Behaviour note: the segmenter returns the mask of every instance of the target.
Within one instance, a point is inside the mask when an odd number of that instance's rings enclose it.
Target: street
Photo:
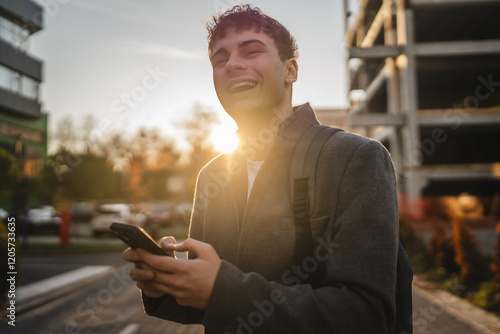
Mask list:
[[[146,333],[203,334],[203,327],[195,325],[185,326],[147,316],[143,311],[138,290],[135,285],[128,277],[128,266],[117,267],[111,276],[87,288],[76,291],[52,302],[21,315],[17,319],[15,328],[4,323],[0,328],[1,333],[46,334],[100,333],[121,334]],[[447,306],[442,306],[435,302],[430,302],[417,292],[414,296],[414,315],[416,315],[414,333],[441,334],[451,333],[456,334],[492,333],[493,332],[478,329],[450,312]]]
[[[183,326],[147,316],[143,312],[138,289],[128,277],[129,266],[118,266],[109,277],[84,289],[77,290],[61,298],[18,316],[16,320],[16,326],[12,327],[5,323],[0,328],[0,332],[5,333],[41,334],[98,333],[119,333],[123,334],[142,333],[181,333],[191,334],[204,332],[200,326]]]
[[[74,289],[64,295],[35,308],[16,315],[15,327],[8,325],[5,319],[1,319],[0,332],[8,334],[14,333],[31,334],[52,334],[117,333],[121,334],[150,333],[196,334],[203,333],[203,327],[198,325],[185,326],[147,316],[143,311],[138,288],[128,275],[131,265],[122,260],[120,251],[92,253],[32,254],[23,258],[24,273],[21,284],[28,284],[47,277],[91,265],[111,268],[109,273],[103,278],[94,283]],[[500,328],[494,318],[484,318],[484,315],[476,316],[477,309],[451,295],[433,289],[427,284],[417,279],[414,285],[413,306],[414,333],[439,334],[465,334],[500,333]],[[102,239],[107,242],[114,239]],[[471,308],[464,310],[464,305]]]

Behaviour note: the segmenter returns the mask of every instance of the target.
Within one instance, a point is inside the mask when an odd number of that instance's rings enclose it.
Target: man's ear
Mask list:
[[[287,69],[286,67],[285,81],[286,83],[291,84],[297,81],[298,75],[298,64],[296,60],[297,59],[291,58],[287,60],[286,59],[286,63]]]

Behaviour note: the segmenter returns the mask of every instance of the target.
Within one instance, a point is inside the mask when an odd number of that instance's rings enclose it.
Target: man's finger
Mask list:
[[[195,254],[200,258],[205,258],[211,254],[211,252],[214,252],[213,247],[210,245],[194,239],[188,239],[183,242],[172,247],[176,251],[184,252],[187,251],[191,252]]]
[[[176,241],[174,237],[172,236],[168,236],[161,238],[159,244],[160,242],[160,246],[164,247],[164,246],[166,247],[170,245],[175,245],[176,243]]]
[[[184,271],[185,265],[186,260],[182,260],[176,259],[172,257],[167,256],[155,255],[141,249],[136,250],[139,254],[140,260],[146,264],[154,270],[167,273],[173,273],[177,272]]]
[[[131,269],[130,274],[131,279],[135,281],[145,281],[152,280],[154,277],[154,273],[151,271],[135,267]]]
[[[175,257],[174,248],[176,241],[174,237],[172,236],[166,236],[168,237],[163,237],[159,242],[160,247],[161,247],[166,251],[167,255],[174,257]]]
[[[128,248],[123,251],[122,256],[125,261],[132,262],[139,262],[141,261],[139,255],[136,251],[136,250],[129,248]]]

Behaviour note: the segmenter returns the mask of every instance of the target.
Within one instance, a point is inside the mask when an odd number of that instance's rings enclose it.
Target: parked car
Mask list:
[[[30,233],[39,234],[43,234],[47,233],[54,234],[58,234],[60,229],[61,221],[60,214],[54,207],[47,205],[42,206],[38,207],[28,210],[26,214],[26,218],[28,221],[28,229]]]
[[[96,214],[92,219],[90,223],[91,228],[93,236],[98,236],[102,234],[107,234],[111,233],[108,227],[114,222],[129,224],[133,224],[133,217],[132,217],[129,205],[121,203],[119,204],[103,204],[97,207]]]
[[[74,222],[90,222],[95,212],[93,204],[88,202],[78,202],[71,205],[70,209],[71,221]]]
[[[145,212],[147,219],[147,223],[150,225],[157,224],[163,226],[170,226],[173,222],[173,207],[172,203],[155,203],[147,210]]]
[[[0,208],[0,221],[1,221],[6,223],[7,221],[7,217],[8,219],[9,215],[7,211],[1,207]]]
[[[9,215],[7,211],[1,207],[0,208],[0,224],[2,224],[2,222],[5,226],[6,228],[8,225],[8,221]]]

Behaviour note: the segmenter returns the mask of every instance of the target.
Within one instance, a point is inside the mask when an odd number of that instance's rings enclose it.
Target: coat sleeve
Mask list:
[[[222,262],[203,321],[206,328],[214,332],[225,333],[389,333],[395,321],[395,300],[398,211],[395,174],[389,154],[379,143],[370,140],[363,142],[354,149],[346,162],[336,189],[331,191],[328,203],[331,207],[326,230],[318,240],[312,256],[305,257],[301,265],[294,265],[277,281],[269,281],[255,272],[245,273],[226,261]],[[304,282],[308,274],[317,270],[322,273],[322,285],[315,289]],[[326,176],[325,182],[330,182],[333,178]]]
[[[204,311],[190,307],[181,306],[176,301],[174,297],[170,295],[166,295],[160,298],[151,298],[141,293],[145,312],[149,315],[183,324],[201,324],[204,312]],[[205,204],[203,200],[202,195],[198,190],[203,171],[202,169],[199,174],[196,188],[190,225],[190,230],[189,234],[190,238],[201,240],[202,238],[202,230],[201,221],[199,218],[202,214],[203,207]]]

